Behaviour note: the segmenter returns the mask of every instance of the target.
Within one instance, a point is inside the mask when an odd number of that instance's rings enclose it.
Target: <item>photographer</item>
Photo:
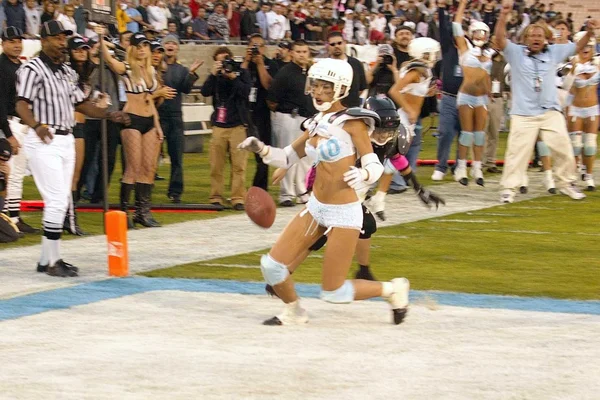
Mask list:
[[[366,80],[368,85],[369,97],[379,94],[387,94],[389,90],[395,82],[398,75],[398,70],[396,66],[396,60],[394,56],[394,49],[389,45],[385,44],[378,47],[378,55],[376,63],[366,74]]]
[[[244,61],[241,66],[242,70],[246,70],[249,72],[252,84],[249,99],[249,108],[250,114],[249,127],[251,128],[250,135],[255,136],[267,145],[271,145],[271,134],[270,111],[266,102],[268,90],[271,85],[272,78],[276,73],[278,69],[277,63],[264,55],[266,47],[264,40],[260,34],[257,33],[250,36],[249,43]],[[255,155],[257,167],[253,182],[253,186],[257,186],[267,190],[268,186],[268,166],[262,162],[262,157]]]
[[[211,117],[213,131],[210,146],[210,169],[211,185],[209,201],[215,205],[222,205],[224,200],[224,166],[228,150],[231,163],[231,202],[235,210],[243,210],[245,194],[245,173],[247,162],[247,152],[237,151],[237,147],[246,137],[245,120],[246,106],[252,86],[248,71],[243,69],[238,72],[239,64],[234,61],[232,52],[226,47],[218,47],[213,56],[214,63],[211,69],[211,73],[201,88],[201,94],[205,97],[213,97],[214,112]]]

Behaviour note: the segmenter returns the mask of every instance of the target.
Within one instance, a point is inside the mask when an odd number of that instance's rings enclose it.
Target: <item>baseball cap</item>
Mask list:
[[[132,46],[136,46],[140,45],[144,43],[150,43],[150,39],[149,41],[146,36],[142,33],[138,32],[138,33],[133,34],[130,39],[130,43]]]
[[[180,43],[179,39],[176,35],[170,34],[168,34],[163,38],[161,42],[163,46],[167,43],[174,42],[179,45]]]
[[[164,47],[162,46],[160,42],[156,41],[151,41],[153,42],[150,42],[151,51],[153,52],[158,50],[161,51],[165,51]]]
[[[90,45],[81,37],[79,37],[75,36],[75,37],[70,38],[68,42],[68,47],[70,50],[85,49],[83,48],[90,49]]]
[[[397,33],[401,31],[405,30],[409,31],[414,34],[414,29],[407,25],[401,25],[396,29],[395,33]]]
[[[286,41],[283,41],[278,44],[278,47],[287,49],[291,50],[292,46],[290,42]]]
[[[44,23],[41,29],[41,37],[43,38],[60,35],[60,34],[64,34],[67,36],[73,35],[73,31],[64,29],[64,28],[61,22],[56,20],[51,20]]]
[[[8,26],[10,27],[5,28],[2,33],[2,40],[4,40],[23,39],[23,33],[19,28],[12,26]]]

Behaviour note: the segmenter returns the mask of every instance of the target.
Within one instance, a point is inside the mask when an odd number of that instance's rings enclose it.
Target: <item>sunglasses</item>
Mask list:
[[[340,42],[329,42],[329,46],[339,46],[343,44],[343,41],[338,41]]]

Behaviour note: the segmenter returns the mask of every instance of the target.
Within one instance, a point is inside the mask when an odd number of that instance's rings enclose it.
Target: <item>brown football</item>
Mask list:
[[[276,214],[276,206],[274,201],[267,191],[253,185],[247,192],[245,202],[245,211],[249,218],[257,225],[263,228],[270,228],[274,222]]]

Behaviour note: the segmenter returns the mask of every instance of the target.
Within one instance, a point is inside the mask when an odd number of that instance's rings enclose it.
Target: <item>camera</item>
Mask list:
[[[236,61],[230,57],[228,57],[223,60],[222,64],[222,68],[225,73],[238,72],[240,68],[241,63],[240,63]]]
[[[260,54],[259,46],[255,44],[252,48],[251,51],[252,56],[259,56]]]
[[[382,58],[382,64],[387,65],[391,65],[393,62],[393,57],[390,55],[383,55]]]

